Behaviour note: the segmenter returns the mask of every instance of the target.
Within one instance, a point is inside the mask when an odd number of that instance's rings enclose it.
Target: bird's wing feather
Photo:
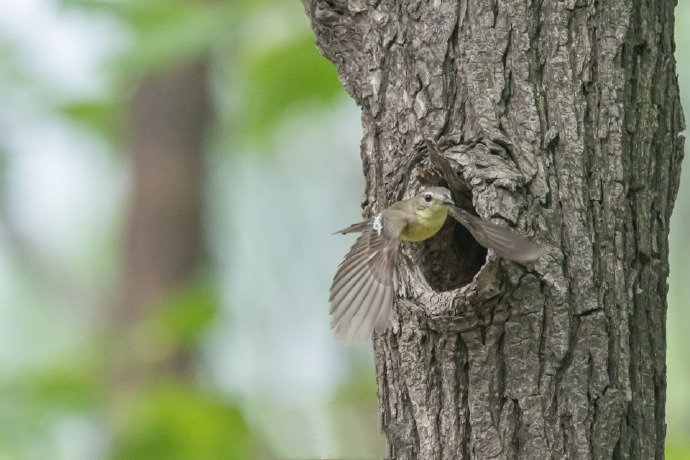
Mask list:
[[[482,219],[456,207],[451,206],[449,211],[452,216],[470,231],[476,240],[482,245],[492,250],[499,256],[512,260],[520,262],[529,262],[534,261],[543,256],[543,252],[540,246],[513,231],[510,228],[499,226],[488,221]]]
[[[330,291],[332,326],[335,330],[336,335],[350,343],[368,340],[375,329],[385,329],[390,323],[390,313],[397,284],[396,262],[398,254],[399,238],[387,231],[376,231],[371,224],[363,232],[341,263],[334,278]]]
[[[367,227],[371,226],[371,221],[362,221],[364,222],[359,222],[351,225],[343,229],[334,232],[334,234],[344,234],[356,232],[363,232]]]

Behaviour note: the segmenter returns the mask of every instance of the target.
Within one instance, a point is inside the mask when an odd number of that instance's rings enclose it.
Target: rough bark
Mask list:
[[[365,179],[364,214],[369,217],[396,199],[413,192],[420,182],[447,184],[457,195],[467,186],[479,215],[515,228],[541,244],[548,255],[540,262],[526,266],[498,259],[489,251],[486,261],[466,256],[467,248],[477,247],[453,222],[425,245],[405,245],[393,329],[374,338],[382,429],[389,441],[389,458],[457,459],[462,458],[663,458],[665,386],[665,333],[669,220],[678,187],[683,144],[683,126],[673,52],[674,0],[573,0],[561,1],[493,0],[376,1],[356,0],[304,0],[321,52],[337,66],[342,83],[361,108],[364,133],[361,150]],[[425,138],[438,142],[444,153],[435,157],[423,148]],[[468,282],[463,270],[475,276]]]

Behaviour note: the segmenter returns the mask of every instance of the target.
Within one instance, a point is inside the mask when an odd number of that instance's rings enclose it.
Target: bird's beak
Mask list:
[[[445,204],[452,206],[455,206],[455,204],[452,198],[450,197],[445,197],[442,203]]]

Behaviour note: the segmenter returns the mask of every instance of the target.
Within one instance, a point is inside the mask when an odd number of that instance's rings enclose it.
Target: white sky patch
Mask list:
[[[68,99],[89,96],[96,96],[105,90],[108,83],[104,78],[105,63],[119,49],[123,49],[129,39],[129,35],[125,27],[106,15],[61,7],[56,0],[23,0],[18,2],[0,2],[0,35],[18,48],[15,56],[22,60],[18,64],[29,72],[41,86],[40,90],[53,96]]]
[[[123,167],[102,140],[85,131],[55,120],[43,119],[15,131],[10,141],[7,177],[9,209],[13,221],[19,230],[45,252],[57,259],[68,259],[83,252],[83,247],[94,235],[94,228],[99,228],[99,222],[109,221],[113,210],[118,208],[126,187],[126,177]]]
[[[109,145],[98,136],[50,111],[50,105],[102,98],[109,86],[107,67],[127,41],[128,33],[125,27],[107,15],[66,8],[55,0],[26,0],[19,2],[0,2],[0,39],[11,46],[13,64],[29,81],[20,81],[21,88],[12,85],[16,82],[2,82],[0,105],[0,131],[7,160],[5,201],[16,228],[50,259],[76,267],[87,256],[85,248],[111,226],[113,215],[120,207],[126,187],[126,176],[122,160],[113,154]]]

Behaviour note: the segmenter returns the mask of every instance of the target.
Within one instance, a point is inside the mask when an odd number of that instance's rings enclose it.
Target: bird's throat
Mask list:
[[[415,242],[427,239],[436,234],[442,227],[446,219],[448,212],[447,207],[442,206],[437,208],[428,208],[420,209],[415,212],[415,218],[410,221],[401,233],[401,240]]]

